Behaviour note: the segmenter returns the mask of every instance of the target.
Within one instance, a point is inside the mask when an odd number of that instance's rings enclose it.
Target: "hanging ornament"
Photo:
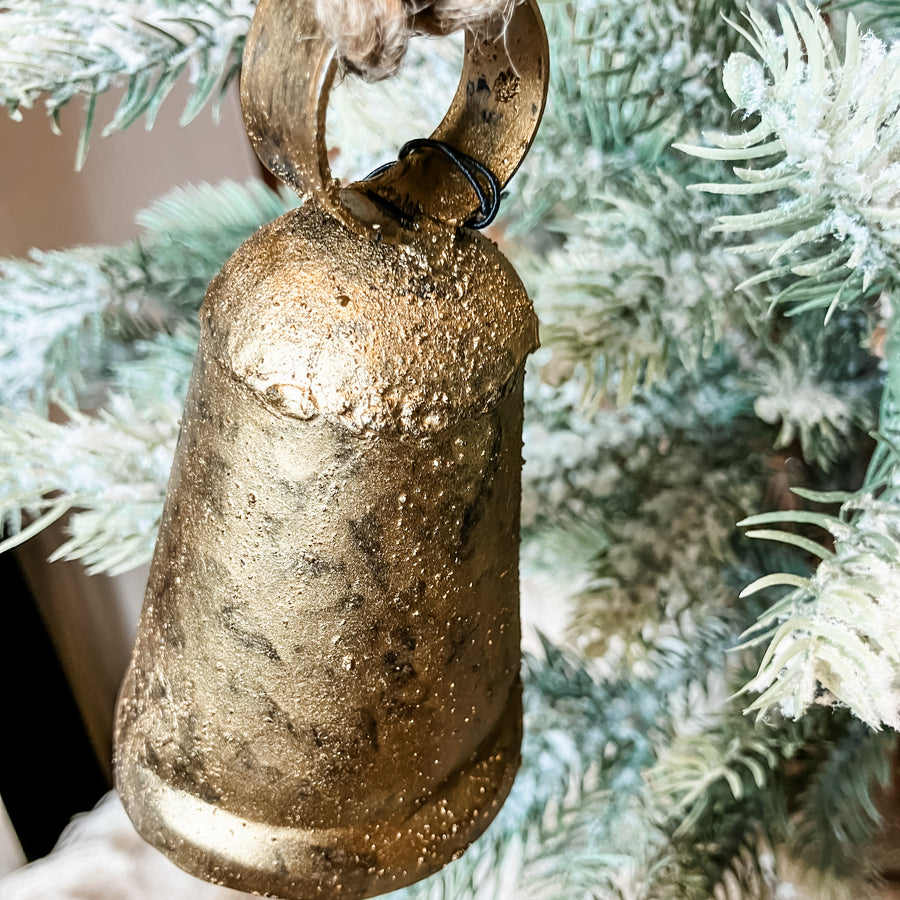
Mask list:
[[[510,22],[469,36],[458,94],[432,138],[407,144],[401,160],[346,188],[331,179],[324,139],[326,106],[337,63],[307,3],[261,0],[247,40],[241,91],[246,130],[266,167],[310,199],[261,230],[241,246],[211,283],[200,315],[202,330],[137,639],[117,710],[115,773],[121,799],[139,832],[185,870],[219,884],[286,898],[361,898],[393,890],[433,873],[459,854],[490,824],[511,787],[519,761],[522,704],[519,676],[518,560],[524,357],[538,345],[536,319],[521,282],[495,245],[472,229],[494,215],[500,192],[527,151],[544,107],[548,69],[547,38],[534,0],[517,6]]]

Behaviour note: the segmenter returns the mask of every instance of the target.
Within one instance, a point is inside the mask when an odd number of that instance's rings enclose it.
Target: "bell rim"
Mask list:
[[[410,815],[398,814],[387,822],[330,828],[300,828],[255,822],[170,785],[155,772],[135,759],[129,766],[121,756],[115,766],[116,787],[126,812],[140,835],[185,872],[220,886],[288,900],[310,900],[332,894],[345,900],[363,900],[399,889],[429,877],[460,856],[488,829],[508,797],[521,761],[522,721],[522,682],[518,678],[496,726],[476,751],[452,776]],[[357,864],[357,887],[322,882],[328,868],[303,874],[302,865],[308,860],[364,859],[365,845],[390,847],[400,844],[404,827],[408,834],[430,832],[435,843],[431,859],[415,850],[404,857],[363,874]],[[463,815],[455,816],[446,797],[472,805]],[[197,839],[203,833],[222,842],[213,848]],[[406,840],[407,847],[414,848],[415,841]],[[347,850],[355,844],[357,852]]]

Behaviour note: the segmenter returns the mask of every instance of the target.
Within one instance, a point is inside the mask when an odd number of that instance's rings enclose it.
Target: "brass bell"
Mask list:
[[[547,79],[547,38],[534,0],[518,6],[507,28],[469,37],[458,95],[433,137],[457,155],[425,148],[361,182],[342,189],[330,176],[324,143],[325,111],[337,64],[306,3],[261,0],[247,42],[241,91],[247,130],[264,164],[310,199],[261,230],[237,251],[210,285],[201,313],[202,330],[136,643],[116,713],[115,776],[121,799],[139,832],[185,870],[215,883],[283,898],[361,898],[393,890],[431,874],[459,854],[490,824],[511,787],[519,759],[522,696],[519,678],[518,547],[524,359],[537,344],[537,322],[520,280],[493,243],[464,225],[481,201],[457,157],[475,158],[505,184],[528,149],[543,110]]]

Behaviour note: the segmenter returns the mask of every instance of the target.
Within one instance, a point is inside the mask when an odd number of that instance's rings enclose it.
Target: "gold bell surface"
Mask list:
[[[385,237],[384,223],[353,221],[348,196],[326,192],[265,227],[242,245],[211,284],[201,312],[201,335],[134,653],[119,699],[114,770],[122,802],[140,833],[185,870],[216,883],[283,898],[362,898],[393,890],[432,873],[461,853],[490,823],[511,787],[519,759],[522,702],[519,675],[518,560],[523,368],[526,355],[537,346],[537,322],[515,271],[489,240],[465,227],[422,224]],[[393,172],[393,192],[358,192],[356,210],[378,197],[401,195]]]

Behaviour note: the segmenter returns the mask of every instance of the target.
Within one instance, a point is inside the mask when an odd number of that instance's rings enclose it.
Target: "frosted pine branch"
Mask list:
[[[555,54],[551,57],[553,85],[542,130],[542,140],[551,145],[569,144],[574,140],[603,152],[635,151],[635,157],[653,164],[672,139],[681,133],[692,115],[715,102],[716,51],[721,51],[730,38],[721,16],[736,11],[733,0],[706,0],[691,4],[662,0],[584,0],[576,4],[550,3],[543,9]]]
[[[107,375],[115,359],[133,355],[129,347],[136,336],[148,336],[155,331],[174,331],[195,316],[210,280],[237,246],[265,222],[286,211],[293,201],[286,196],[273,193],[262,182],[252,181],[243,186],[232,182],[173,190],[137,216],[142,229],[139,239],[119,247],[33,253],[29,260],[0,260],[0,405],[16,408],[29,405],[43,406],[49,393],[74,404],[80,393],[96,388]]]
[[[878,881],[877,848],[884,824],[881,798],[890,781],[897,744],[897,734],[891,731],[874,732],[860,721],[855,721],[833,740],[829,755],[818,768],[802,793],[789,846],[793,855],[815,871],[841,877],[850,873]]]
[[[814,6],[779,6],[780,32],[771,27],[759,11],[749,9],[749,29],[740,28],[757,54],[733,53],[724,70],[724,85],[735,107],[746,117],[759,117],[753,128],[740,134],[707,133],[708,148],[679,145],[680,149],[708,159],[734,161],[738,182],[696,185],[704,190],[759,198],[757,212],[721,217],[716,228],[724,232],[759,232],[762,239],[743,248],[748,252],[768,254],[769,267],[753,281],[794,276],[779,298],[798,309],[846,306],[871,293],[900,266],[900,42],[887,45],[870,34],[862,35],[852,15],[848,17],[842,56],[823,17]]]
[[[745,686],[742,693],[758,695],[749,708],[766,717],[774,713],[792,718],[802,718],[813,704],[843,705],[871,728],[900,730],[900,595],[900,459],[896,442],[900,389],[900,345],[897,318],[889,319],[885,345],[889,364],[881,399],[878,441],[862,486],[857,493],[845,494],[795,491],[803,500],[841,506],[836,516],[814,511],[779,511],[752,516],[738,524],[755,527],[747,536],[778,542],[819,561],[809,577],[783,572],[765,575],[744,589],[742,597],[779,586],[789,590],[747,633],[747,644],[767,647],[757,673]],[[821,543],[798,531],[797,526],[821,528],[830,542]]]
[[[719,58],[735,40],[722,17],[736,12],[737,0],[586,0],[573,3],[550,2],[542,5],[551,45],[551,81],[547,107],[536,141],[512,185],[510,229],[516,233],[526,232],[540,222],[562,231],[570,214],[588,210],[594,198],[602,194],[608,179],[621,176],[625,182],[636,172],[654,172],[657,167],[684,169],[683,161],[670,151],[671,142],[691,132],[698,117],[727,120],[727,100],[718,85]]]
[[[703,224],[710,207],[707,199],[691,195],[676,178],[638,171],[597,185],[578,214],[565,224],[565,243],[542,258],[530,257],[522,271],[542,319],[542,342],[553,351],[552,367],[559,378],[579,366],[598,381],[587,388],[598,400],[611,393],[620,405],[627,402],[636,388],[645,387],[664,377],[674,364],[691,369],[710,356],[729,329],[744,327],[765,315],[765,307],[754,293],[736,294],[735,287],[750,274],[745,262],[709,238]]]
[[[68,539],[50,559],[81,559],[91,572],[121,573],[150,560],[177,436],[180,405],[159,403],[138,408],[125,396],[115,396],[100,416],[89,416],[66,407],[67,422],[58,425],[30,411],[18,413],[3,409],[4,428],[0,432],[0,521],[11,535],[0,544],[0,553],[11,548],[71,511]]]
[[[104,349],[102,320],[106,310],[116,303],[119,293],[103,266],[108,253],[100,248],[65,252],[33,252],[29,260],[0,260],[0,314],[3,324],[0,334],[0,402],[12,407],[30,404],[42,405],[51,386],[63,397],[72,401],[78,387],[82,386]]]
[[[241,185],[229,183],[174,191],[140,214],[142,238],[123,247],[38,254],[30,261],[5,261],[0,270],[0,311],[5,323],[0,340],[0,378],[4,425],[0,440],[0,515],[12,533],[7,547],[72,510],[69,541],[57,551],[57,556],[82,559],[93,571],[122,571],[147,559],[152,548],[196,337],[196,313],[208,282],[227,256],[264,222],[287,209],[290,202],[257,182]],[[118,387],[109,405],[94,418],[66,407],[67,423],[55,424],[26,408],[42,408],[48,396],[74,398],[86,387],[99,388],[101,377]],[[158,333],[153,341],[134,339],[165,327],[174,334]]]
[[[744,597],[779,584],[791,590],[760,619],[751,636],[753,642],[768,645],[756,676],[747,683],[743,693],[758,695],[747,709],[765,715],[776,712],[791,718],[800,718],[812,704],[833,703],[844,705],[871,728],[900,730],[900,598],[897,574],[900,569],[900,507],[893,498],[880,499],[865,491],[844,501],[839,518],[816,513],[772,513],[752,516],[740,524],[755,527],[747,536],[779,541],[804,550],[821,560],[809,578],[785,573],[765,576],[744,589]],[[820,526],[834,538],[834,550],[793,532],[759,527],[786,522],[803,522]]]
[[[61,108],[78,95],[86,98],[88,111],[77,158],[78,167],[85,158],[97,96],[113,87],[127,87],[114,117],[104,128],[104,135],[126,128],[144,114],[149,128],[162,102],[183,72],[188,72],[193,91],[181,120],[186,123],[200,111],[209,99],[220,94],[238,72],[244,39],[256,4],[251,0],[132,0],[126,3],[103,0],[19,0],[5,9],[0,22],[0,98],[15,119],[42,100],[55,124]]]
[[[738,803],[748,795],[763,790],[772,779],[779,765],[794,749],[784,735],[774,731],[757,730],[730,717],[726,712],[718,730],[680,736],[663,753],[659,761],[646,775],[655,793],[664,805],[664,811],[674,828],[675,837],[690,834],[704,818],[710,816],[717,796],[724,793],[727,798]]]

